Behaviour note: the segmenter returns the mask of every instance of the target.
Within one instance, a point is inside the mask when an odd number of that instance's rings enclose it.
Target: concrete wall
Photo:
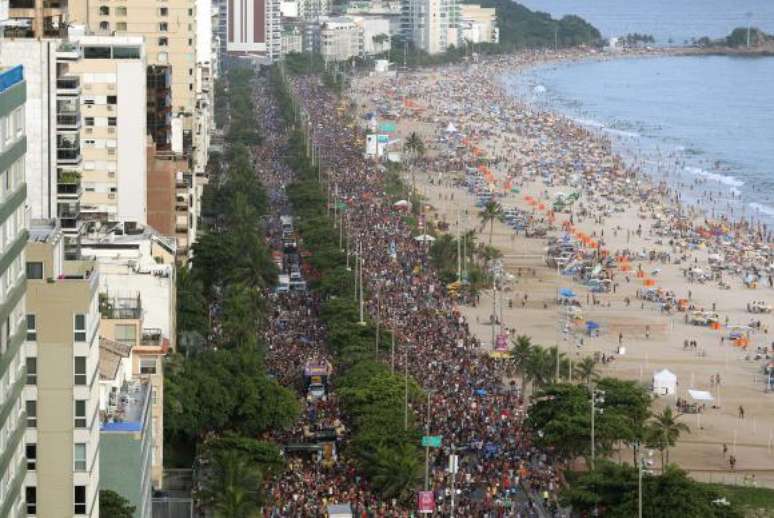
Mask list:
[[[27,142],[26,169],[26,179],[28,188],[27,201],[30,208],[32,218],[50,218],[56,216],[56,80],[56,50],[59,40],[49,40],[22,39],[18,40],[3,40],[0,46],[0,65],[7,66],[22,64],[27,85],[27,99],[25,110]]]
[[[147,223],[147,164],[145,156],[146,148],[146,80],[145,65],[143,61],[128,60],[118,62],[116,67],[117,79],[117,108],[118,126],[117,131],[118,193],[118,215],[120,221],[135,221],[143,224]]]

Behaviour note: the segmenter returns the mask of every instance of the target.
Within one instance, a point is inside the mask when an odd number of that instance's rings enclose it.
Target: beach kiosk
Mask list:
[[[674,373],[667,369],[663,369],[654,373],[652,381],[653,393],[663,396],[676,394],[677,386],[677,377]]]

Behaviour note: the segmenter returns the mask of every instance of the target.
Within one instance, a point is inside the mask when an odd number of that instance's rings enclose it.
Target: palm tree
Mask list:
[[[548,362],[547,366],[550,373],[548,377],[555,383],[559,383],[559,378],[562,372],[568,372],[568,361],[565,356],[565,354],[560,352],[558,346],[553,346],[547,349]]]
[[[504,217],[502,207],[496,202],[490,200],[479,213],[479,217],[482,228],[489,224],[490,227],[489,232],[489,244],[491,247],[493,234],[493,226],[495,221],[503,221]]]
[[[533,347],[530,338],[525,335],[519,335],[512,342],[513,346],[510,352],[511,354],[511,359],[513,360],[517,370],[522,376]]]
[[[412,177],[412,197],[416,197],[416,190],[414,169],[415,161],[423,156],[425,152],[425,146],[420,136],[416,132],[412,132],[407,138],[405,142],[404,147],[411,156],[410,168]]]
[[[217,451],[213,459],[212,470],[206,482],[207,486],[204,492],[205,502],[209,502],[209,507],[217,518],[232,518],[257,517],[259,512],[262,501],[260,490],[262,482],[262,475],[259,469],[248,461],[241,453],[235,450]]]
[[[599,378],[599,373],[596,367],[596,361],[590,356],[584,358],[576,364],[573,374],[583,381],[586,385],[590,385],[591,383]]]
[[[501,251],[495,247],[489,245],[479,244],[479,245],[476,251],[477,255],[483,260],[484,264],[488,264],[490,261],[501,258],[503,255]]]
[[[387,500],[394,498],[403,502],[409,501],[413,496],[415,487],[421,478],[421,464],[412,445],[405,443],[395,449],[383,446],[377,446],[373,453],[367,455],[369,463],[367,469],[374,487],[378,490],[383,499]]]
[[[681,414],[673,414],[671,407],[667,406],[661,413],[655,415],[653,421],[651,421],[648,432],[648,442],[650,446],[659,449],[661,453],[662,469],[669,464],[669,448],[675,445],[677,440],[682,432],[690,433],[690,428],[685,423],[677,422]],[[666,463],[663,461],[666,453]]]
[[[552,368],[551,357],[547,350],[540,346],[536,345],[531,348],[530,353],[526,361],[524,371],[526,378],[532,384],[533,394],[535,389],[546,385],[551,378],[554,371]]]

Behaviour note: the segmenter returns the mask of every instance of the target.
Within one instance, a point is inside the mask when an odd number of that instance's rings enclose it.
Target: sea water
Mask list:
[[[502,78],[511,93],[538,109],[557,111],[586,126],[607,133],[619,153],[632,165],[679,188],[685,201],[702,207],[710,217],[724,214],[736,218],[743,217],[769,224],[774,223],[774,57],[672,56],[596,60],[546,65],[523,72],[508,74]]]

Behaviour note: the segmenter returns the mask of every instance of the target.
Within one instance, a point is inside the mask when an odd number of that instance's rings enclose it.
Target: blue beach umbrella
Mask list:
[[[559,292],[560,296],[563,297],[568,298],[572,298],[576,296],[576,295],[572,289],[568,288],[561,288]]]

